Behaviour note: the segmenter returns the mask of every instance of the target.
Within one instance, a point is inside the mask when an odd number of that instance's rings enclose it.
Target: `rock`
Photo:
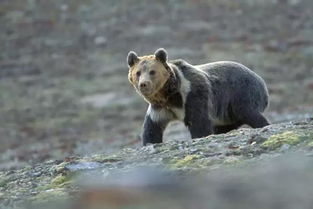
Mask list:
[[[125,105],[129,104],[133,102],[133,99],[124,95],[118,94],[120,93],[110,92],[112,93],[101,94],[97,94],[88,96],[81,98],[80,102],[85,105],[89,105],[95,108],[101,108],[108,107],[116,105]]]
[[[60,7],[61,11],[66,12],[64,11],[68,11],[69,7],[67,4],[62,4]]]
[[[281,134],[273,135],[270,137],[264,142],[261,145],[263,148],[274,149],[281,147],[283,145],[295,145],[301,142],[301,135],[298,134],[291,131],[287,131]]]
[[[65,168],[72,172],[83,170],[90,170],[95,169],[103,166],[101,165],[103,164],[96,162],[74,162],[76,163],[72,163],[65,166]]]
[[[40,177],[42,174],[42,172],[38,171],[40,172],[38,172],[34,171],[36,172],[31,172],[28,174],[32,177]]]
[[[107,43],[107,39],[105,37],[101,36],[97,36],[94,40],[94,43],[97,45],[102,46],[100,45],[105,45]]]
[[[23,11],[17,10],[13,11],[11,11],[7,13],[6,18],[7,18],[13,22],[17,22],[21,20],[25,15]]]
[[[245,187],[257,192],[253,185],[262,183],[250,181],[249,170],[253,171],[253,175],[261,175],[249,167],[252,163],[262,171],[263,163],[268,162],[274,167],[268,170],[279,170],[276,164],[272,164],[280,156],[292,153],[304,153],[306,157],[312,156],[313,138],[313,120],[307,120],[299,122],[275,124],[262,129],[254,129],[244,128],[230,132],[226,134],[212,135],[204,138],[181,141],[169,141],[162,144],[151,145],[134,149],[126,148],[110,156],[102,155],[97,155],[86,157],[75,157],[62,162],[52,161],[13,171],[0,171],[0,193],[4,193],[0,198],[7,204],[14,204],[18,202],[31,202],[35,203],[55,200],[62,201],[77,195],[77,191],[81,191],[85,189],[79,186],[86,178],[97,183],[99,191],[92,190],[92,195],[103,195],[102,190],[108,178],[115,179],[115,182],[119,182],[119,174],[123,176],[132,170],[148,167],[160,169],[186,179],[198,179],[197,175],[204,174],[210,175],[212,171],[221,173],[223,169],[242,167],[238,170],[234,169],[229,173],[225,185],[218,177],[216,181],[221,183],[212,183],[216,186],[205,188],[208,194],[212,192],[215,196],[218,188],[227,189],[222,193],[222,197],[241,192]],[[241,183],[232,180],[232,175],[237,176],[246,183],[242,190]],[[235,200],[243,197],[238,194],[234,196]],[[137,191],[138,187],[126,191],[130,192]],[[293,179],[291,182],[303,181],[300,179]],[[207,179],[200,185],[208,185]],[[313,189],[313,180],[309,184]],[[217,204],[224,204],[217,199]],[[290,169],[285,162],[286,170]],[[178,178],[183,184],[185,180]],[[291,186],[292,194],[296,195]],[[162,201],[163,196],[158,196]],[[187,199],[183,196],[178,198]],[[273,187],[268,184],[269,189]],[[174,206],[176,201],[174,197]],[[207,197],[203,200],[207,201]]]

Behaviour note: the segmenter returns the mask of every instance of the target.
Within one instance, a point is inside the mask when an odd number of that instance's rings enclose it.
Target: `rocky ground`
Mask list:
[[[312,122],[307,119],[313,116],[313,4],[311,0],[239,0],[235,1],[219,0],[173,0],[169,1],[97,0],[56,0],[50,1],[28,0],[2,0],[0,4],[0,148],[0,197],[2,206],[17,205],[27,199],[35,201],[49,197],[68,197],[75,193],[79,187],[74,186],[70,177],[76,168],[91,168],[104,171],[117,168],[122,170],[148,164],[165,166],[173,170],[182,170],[183,176],[195,170],[212,169],[243,162],[255,163],[266,158],[273,159],[282,153],[297,151],[311,156]],[[135,92],[128,82],[127,77],[126,55],[131,49],[141,55],[153,53],[159,47],[167,48],[170,59],[183,58],[193,64],[222,60],[231,60],[243,63],[263,77],[268,85],[270,96],[270,106],[265,114],[274,124],[267,129],[253,130],[246,128],[225,135],[211,136],[207,139],[191,140],[182,124],[174,123],[166,132],[166,144],[141,148],[139,136],[147,104]],[[234,170],[243,179],[247,175]],[[254,174],[258,177],[257,168]],[[313,178],[307,176],[301,179]]]
[[[134,50],[139,54],[149,54],[159,47],[165,47],[169,52],[170,59],[183,58],[194,64],[220,60],[234,60],[249,66],[264,78],[268,84],[270,95],[270,106],[266,114],[273,123],[307,118],[313,113],[313,60],[313,32],[312,11],[313,5],[310,0],[291,0],[239,1],[191,0],[177,1],[134,1],[129,0],[115,1],[108,0],[70,1],[7,0],[1,1],[0,18],[1,31],[0,36],[0,130],[1,144],[0,169],[17,168],[51,159],[60,159],[73,155],[84,155],[92,153],[111,153],[123,147],[139,146],[139,135],[144,114],[147,105],[134,91],[127,80],[126,56],[129,50]],[[182,127],[176,125],[170,129],[168,139],[186,138]]]
[[[311,208],[312,204],[313,186],[312,164],[313,158],[313,118],[311,120],[273,125],[260,129],[238,129],[227,134],[215,135],[204,138],[185,141],[171,141],[167,143],[134,149],[126,148],[112,155],[94,155],[90,157],[78,158],[80,157],[69,158],[64,161],[50,161],[22,169],[0,172],[0,208],[19,208],[30,203],[30,208],[53,201],[63,202],[68,200],[71,204],[81,201],[86,204],[84,208],[128,208],[123,198],[134,198],[134,208],[148,208],[159,208],[160,204],[154,203],[138,198],[145,188],[163,201],[167,198],[161,195],[159,190],[178,195],[166,205],[177,205],[165,208],[194,208],[195,204],[200,204],[198,208],[217,208],[213,205],[229,208],[227,204],[234,205],[230,208],[277,208],[275,204],[281,204],[281,208]],[[181,198],[186,198],[193,203],[186,207],[179,206]],[[193,192],[199,196],[196,192],[201,192],[201,204],[192,198]],[[199,187],[193,180],[208,187]],[[166,175],[161,173],[160,170],[168,171]],[[263,196],[256,202],[259,193]],[[254,193],[246,197],[250,190]],[[285,207],[291,204],[298,207]],[[183,194],[178,192],[184,187]],[[285,188],[278,194],[279,188]],[[116,201],[118,205],[110,205]],[[289,195],[294,198],[288,200]],[[152,174],[150,169],[155,169]],[[220,190],[226,190],[223,194]]]

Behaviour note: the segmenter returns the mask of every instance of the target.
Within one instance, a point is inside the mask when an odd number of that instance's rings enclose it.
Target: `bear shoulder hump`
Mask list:
[[[179,69],[184,71],[185,70],[193,69],[194,67],[194,66],[190,64],[186,61],[182,59],[176,59],[178,60],[174,60],[170,62],[172,64]]]

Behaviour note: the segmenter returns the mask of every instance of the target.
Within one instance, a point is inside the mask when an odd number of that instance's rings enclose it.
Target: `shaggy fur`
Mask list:
[[[152,143],[161,143],[164,130],[170,121],[177,120],[183,121],[189,130],[192,138],[204,137],[213,133],[216,134],[225,133],[246,124],[254,128],[259,128],[270,124],[262,114],[268,105],[268,92],[264,80],[255,73],[243,65],[235,62],[223,61],[210,63],[202,65],[192,65],[183,60],[167,61],[167,52],[163,49],[158,49],[154,55],[140,57],[134,52],[130,52],[127,59],[129,66],[129,80],[133,85],[139,94],[150,104],[145,119],[143,127],[143,144]]]

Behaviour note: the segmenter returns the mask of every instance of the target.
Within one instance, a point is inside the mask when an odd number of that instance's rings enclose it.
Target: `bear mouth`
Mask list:
[[[139,89],[140,93],[145,96],[148,96],[152,94],[152,92],[153,94],[152,89]]]

